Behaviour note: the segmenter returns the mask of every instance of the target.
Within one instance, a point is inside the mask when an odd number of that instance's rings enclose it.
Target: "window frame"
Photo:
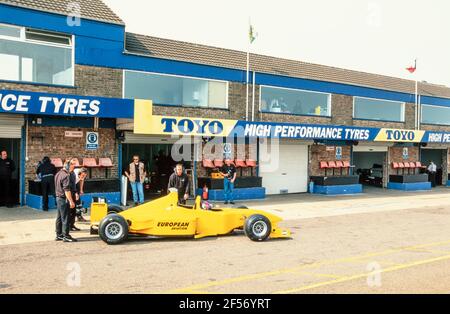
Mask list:
[[[225,107],[214,107],[208,106],[206,107],[200,106],[182,105],[184,104],[176,105],[162,104],[154,103],[152,99],[153,105],[162,106],[182,108],[191,108],[206,109],[229,110],[229,81],[220,80],[195,77],[182,75],[170,74],[161,73],[136,70],[123,69],[122,92],[122,98],[125,98],[125,72],[131,72],[147,74],[160,76],[162,77],[167,76],[165,77],[170,77],[183,78],[196,80],[210,82],[216,82],[225,83],[226,89],[226,96],[225,100],[226,102]]]
[[[423,124],[431,125],[446,126],[450,126],[450,122],[447,124],[440,123],[426,122],[423,121],[423,108],[424,106],[431,107],[446,108],[450,110],[450,106],[434,105],[421,103],[420,106],[420,123]]]
[[[406,104],[405,102],[389,100],[385,99],[367,97],[359,96],[353,96],[353,98],[352,119],[357,120],[375,121],[382,122],[390,122],[401,123],[405,123],[405,110]],[[366,118],[361,118],[355,117],[355,106],[356,98],[372,100],[378,101],[389,102],[399,104],[401,104],[401,119],[400,121],[396,120],[376,119]]]
[[[22,83],[26,84],[28,83],[32,84],[52,86],[52,85],[59,86],[64,86],[75,87],[75,36],[72,34],[62,34],[58,36],[58,34],[48,34],[48,31],[30,28],[25,27],[11,24],[0,23],[0,26],[12,27],[13,28],[20,29],[20,37],[15,37],[0,35],[0,40],[6,40],[25,43],[29,43],[35,45],[47,46],[49,47],[71,49],[71,66],[72,70],[71,85],[37,82],[33,81],[17,80],[0,80],[1,81],[6,81]],[[65,37],[70,39],[70,45],[54,43],[36,40],[28,39],[26,37],[26,33],[27,29],[36,33],[42,32],[46,35],[56,37]]]
[[[290,115],[299,116],[318,117],[331,118],[332,116],[331,112],[332,108],[331,97],[332,99],[332,94],[330,93],[314,91],[301,89],[282,87],[277,86],[265,85],[261,84],[259,87],[259,112],[262,113],[275,114]],[[287,90],[296,91],[319,94],[328,95],[327,106],[327,112],[330,114],[325,115],[321,115],[302,113],[293,113],[273,112],[265,110],[262,110],[261,104],[262,100],[262,89],[263,87],[267,87],[269,88]]]

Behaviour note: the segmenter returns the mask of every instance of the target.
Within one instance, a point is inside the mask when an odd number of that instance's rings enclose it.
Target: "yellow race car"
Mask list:
[[[271,238],[289,238],[291,234],[290,229],[279,228],[277,224],[283,219],[275,215],[263,211],[245,208],[214,208],[204,209],[200,197],[197,197],[193,206],[178,205],[178,195],[177,191],[171,191],[168,195],[146,203],[123,211],[118,206],[109,206],[105,203],[93,202],[91,206],[91,233],[98,233],[101,239],[108,244],[118,244],[126,240],[129,235],[144,236],[173,237],[190,237],[199,238],[229,234],[236,229],[243,229],[245,234],[253,241],[262,241]]]

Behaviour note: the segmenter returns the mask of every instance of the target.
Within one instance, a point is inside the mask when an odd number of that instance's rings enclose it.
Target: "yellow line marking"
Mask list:
[[[346,276],[331,274],[317,273],[301,271],[295,271],[292,273],[303,275],[309,275],[319,277],[334,278],[336,279],[343,278]]]
[[[206,291],[194,290],[187,290],[186,293],[195,294],[214,294],[214,293]]]
[[[425,253],[429,253],[444,254],[450,254],[450,251],[438,250],[421,249],[412,248],[407,251],[410,251]]]
[[[344,278],[327,281],[314,284],[292,289],[273,292],[273,293],[278,294],[285,294],[303,291],[325,286],[339,283],[346,282],[353,280],[367,277],[374,272],[368,272],[370,273],[356,274],[358,275],[349,276]],[[439,261],[450,259],[450,255],[446,255],[440,257],[418,261],[411,263],[406,264],[402,264],[388,268],[380,270],[380,273],[385,273],[399,270],[409,268],[416,266],[427,264]]]
[[[378,259],[374,262],[376,262],[383,265],[398,266],[403,265],[403,264],[387,260],[380,260]]]
[[[429,247],[441,245],[450,243],[450,239],[445,241],[442,241],[405,247],[377,252],[370,252],[362,255],[335,259],[325,260],[305,265],[300,265],[289,268],[281,269],[265,272],[253,274],[249,274],[241,276],[229,278],[223,280],[199,284],[177,289],[166,291],[161,293],[184,293],[187,291],[204,289],[209,287],[226,285],[228,284],[258,279],[287,273],[291,273],[301,269],[315,268],[326,265],[331,265],[341,263],[346,263],[368,258],[386,255],[403,251],[413,248]]]

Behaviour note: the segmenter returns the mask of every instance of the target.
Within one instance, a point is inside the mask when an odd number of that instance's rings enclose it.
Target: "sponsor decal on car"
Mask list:
[[[190,223],[188,222],[158,222],[157,225],[157,227],[167,227],[172,229],[173,230],[186,230],[189,226]]]

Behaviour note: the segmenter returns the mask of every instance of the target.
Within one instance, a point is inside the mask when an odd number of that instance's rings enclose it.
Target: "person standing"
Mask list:
[[[144,163],[140,162],[138,155],[133,155],[133,161],[129,165],[129,169],[125,173],[129,180],[132,188],[134,204],[136,205],[144,203],[143,185],[146,175]]]
[[[57,204],[56,232],[56,241],[73,242],[78,241],[70,236],[70,210],[75,208],[75,203],[72,197],[71,186],[70,173],[74,171],[75,163],[72,159],[70,159],[64,163],[64,167],[56,174],[55,179],[55,189]]]
[[[9,158],[6,150],[1,150],[0,167],[0,207],[5,205],[9,208],[13,207],[11,197],[12,173],[16,170],[14,161]]]
[[[84,183],[85,179],[87,176],[87,169],[83,167],[84,168],[78,168],[74,170],[74,172],[76,176],[76,189],[78,197],[76,199],[76,204],[82,204],[81,197],[84,193]],[[82,213],[77,211],[76,215],[78,219],[79,222],[84,222],[87,221],[83,218]],[[74,221],[73,224],[71,225],[74,225]]]
[[[430,163],[428,167],[429,179],[431,183],[432,187],[436,187],[436,174],[437,168],[436,163],[435,165],[433,161],[430,161]]]
[[[55,183],[54,176],[56,173],[56,168],[51,162],[49,157],[45,156],[35,172],[41,177],[41,185],[43,200],[43,211],[49,211],[48,200],[48,195],[55,195]]]
[[[230,158],[226,158],[225,160],[225,164],[223,166],[220,171],[224,177],[224,192],[225,204],[234,204],[233,197],[234,181],[235,183],[236,177],[236,169]]]
[[[170,176],[168,184],[168,189],[172,188],[176,188],[178,191],[178,203],[181,204],[185,204],[187,199],[189,198],[190,187],[189,178],[185,172],[184,173],[184,168],[182,164],[177,164],[174,173]]]

